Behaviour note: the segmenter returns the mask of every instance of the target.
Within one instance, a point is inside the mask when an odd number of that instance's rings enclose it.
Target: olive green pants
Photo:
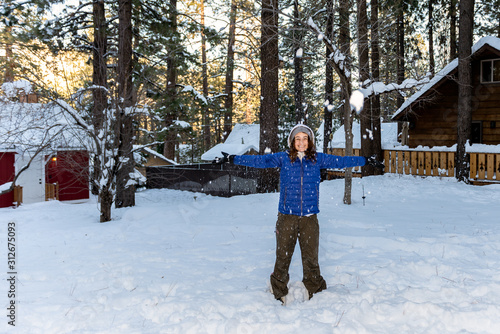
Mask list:
[[[314,294],[327,288],[326,283],[321,275],[318,261],[319,239],[319,225],[316,215],[304,216],[287,215],[279,213],[276,225],[276,260],[274,270],[271,276],[271,284],[273,293],[276,299],[278,299],[288,294],[289,268],[297,240],[298,239],[302,257],[303,275],[303,282],[309,293],[309,299]]]

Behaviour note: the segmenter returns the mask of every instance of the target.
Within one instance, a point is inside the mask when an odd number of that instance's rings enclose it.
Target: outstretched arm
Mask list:
[[[318,153],[318,161],[320,164],[320,168],[344,168],[349,167],[364,166],[367,161],[365,157],[355,156],[340,156]]]
[[[383,163],[377,160],[375,156],[368,157],[352,156],[345,156],[347,157],[325,154],[321,153],[321,156],[318,156],[318,159],[322,157],[320,168],[339,168],[354,167],[359,166],[370,165],[376,168],[383,168],[385,167]]]
[[[270,154],[262,155],[245,155],[235,156],[233,162],[236,164],[251,167],[262,168],[266,168],[281,167],[283,157],[287,153],[281,152],[279,153]]]

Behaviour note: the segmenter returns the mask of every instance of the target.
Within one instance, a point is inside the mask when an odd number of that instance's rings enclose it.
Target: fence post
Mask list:
[[[23,194],[23,188],[20,186],[14,186],[13,193],[14,201],[16,204],[16,206],[20,206],[22,204]]]
[[[404,171],[405,175],[410,175],[410,170],[411,172],[410,166],[411,168],[410,156],[410,152],[408,151],[403,151],[404,157]]]
[[[418,175],[422,176],[423,174],[424,176],[425,167],[425,163],[424,153],[423,151],[419,151],[417,155]]]
[[[485,158],[485,154],[477,154],[478,160],[478,179],[484,180],[485,179],[486,171]]]
[[[493,180],[494,170],[494,165],[495,167],[494,160],[494,154],[487,154],[487,165],[486,169],[487,173],[486,178],[489,180]]]
[[[439,152],[432,152],[432,172],[433,176],[439,176],[440,172],[439,174]]]
[[[444,173],[446,170],[446,174],[445,176],[449,176],[447,170],[448,170],[447,165],[447,152],[440,152],[439,155],[439,169],[442,170],[444,176]]]
[[[455,153],[453,152],[448,152],[448,176],[450,177],[454,177],[455,175]]]
[[[391,160],[390,162],[391,151],[387,150],[385,150],[384,153],[384,163],[385,167],[384,169],[384,173],[391,173],[390,166]]]
[[[425,163],[424,162],[425,168],[425,175],[427,176],[431,176],[432,168],[432,156],[431,152],[427,151],[426,151],[424,155]]]
[[[496,180],[499,181],[500,181],[500,154],[496,154],[496,162],[495,166],[499,166],[497,167],[499,168],[495,167]]]
[[[403,174],[403,152],[401,151],[397,151],[397,173],[399,174]]]

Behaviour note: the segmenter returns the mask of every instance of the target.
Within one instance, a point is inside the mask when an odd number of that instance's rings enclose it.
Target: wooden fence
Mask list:
[[[385,168],[384,172],[407,175],[432,176],[446,176],[453,177],[455,174],[455,152],[425,151],[420,151],[410,150],[406,151],[396,150],[383,150]]]
[[[473,181],[500,182],[500,154],[496,153],[470,153],[470,179]]]
[[[14,186],[13,195],[13,204],[14,202],[16,206],[20,206],[22,204],[23,196],[23,187],[21,186]]]
[[[46,183],[45,186],[45,201],[54,200],[59,200],[59,184],[57,183]]]
[[[383,153],[385,167],[384,172],[405,175],[455,177],[455,152],[447,151],[421,151],[410,149],[408,150],[384,150]],[[480,184],[483,183],[493,183],[500,182],[500,153],[469,153],[470,159],[470,174],[469,178],[471,182]],[[332,154],[344,156],[344,149],[331,149]],[[354,149],[354,155],[359,155],[359,149]],[[353,169],[354,173],[360,172],[360,168]]]

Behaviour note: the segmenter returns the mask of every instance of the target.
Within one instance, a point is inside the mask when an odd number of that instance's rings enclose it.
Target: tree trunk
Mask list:
[[[208,97],[208,74],[207,63],[206,46],[205,23],[205,18],[204,9],[205,7],[204,0],[201,0],[200,9],[201,21],[202,31],[201,35],[202,62],[202,77],[203,93],[204,97]],[[204,106],[203,115],[203,135],[204,151],[207,151],[211,147],[210,125],[209,106],[208,104]]]
[[[429,46],[428,44],[429,50],[429,67],[432,78],[435,74],[435,69],[434,48],[433,38],[434,32],[434,21],[433,12],[434,4],[434,0],[429,0],[428,5],[428,22],[429,26],[428,31]]]
[[[378,0],[371,0],[371,37],[372,35],[371,44],[372,74],[372,80],[376,82],[380,82],[380,59],[379,42],[380,38],[379,31],[379,21],[378,8],[379,10]],[[376,156],[379,161],[382,161],[381,128],[380,96],[378,94],[370,98],[370,106],[372,110],[371,117],[372,115],[373,137],[373,144],[372,151]],[[383,170],[379,169],[375,169],[373,174],[379,175],[383,173]]]
[[[457,7],[458,0],[451,0],[450,3],[450,13],[449,11],[450,19],[450,62],[456,58],[457,58],[457,37],[456,33],[457,13],[456,7]]]
[[[164,156],[171,160],[175,160],[175,150],[177,139],[177,131],[172,128],[174,121],[177,117],[178,108],[177,97],[177,60],[175,47],[177,47],[176,43],[171,42],[168,47],[169,47],[167,59],[167,74],[166,97],[165,103],[166,113],[164,121],[167,130],[164,142]],[[177,0],[170,0],[170,8],[169,23],[171,40],[177,39]]]
[[[107,189],[101,191],[99,195],[100,211],[100,222],[102,223],[106,222],[111,221],[111,209],[113,201],[113,195],[111,191]]]
[[[132,75],[133,69],[132,56],[133,52],[132,47],[132,0],[119,0],[119,24],[118,28],[119,32],[118,51],[118,105],[117,112],[119,112],[119,141],[118,154],[121,162],[118,169],[116,178],[117,186],[115,204],[116,208],[134,206],[135,204],[135,187],[129,184],[130,176],[134,173],[135,165],[133,154],[133,138],[134,134],[133,123],[133,115],[130,109],[133,105],[133,84]]]
[[[298,0],[294,0],[294,26],[292,35],[293,43],[294,79],[294,92],[295,114],[295,120],[296,124],[302,123],[303,124],[307,124],[307,120],[306,116],[304,112],[304,90],[303,67],[303,54],[298,55],[298,52],[301,47],[302,42],[302,38],[301,27],[299,23],[300,18],[299,15],[299,7]]]
[[[275,153],[279,150],[278,135],[278,70],[279,66],[278,47],[278,0],[262,0],[261,25],[261,93],[260,116],[260,137],[259,154]],[[259,192],[271,192],[278,190],[278,180],[279,176],[276,170],[272,169],[262,169],[259,180]]]
[[[325,52],[326,63],[325,74],[325,87],[324,118],[323,151],[324,153],[328,153],[328,144],[330,143],[332,131],[333,123],[333,91],[334,87],[333,74],[333,68],[331,63],[329,59],[331,52],[327,45]],[[333,41],[333,32],[334,10],[333,0],[327,0],[326,7],[327,12],[326,33],[329,39],[329,40]]]
[[[352,156],[353,152],[352,118],[352,114],[351,107],[349,102],[352,88],[351,87],[351,77],[341,76],[341,92],[343,100],[343,106],[344,124],[346,145],[345,150],[345,156]],[[350,40],[349,17],[349,10],[350,4],[349,0],[339,0],[339,22],[340,26],[339,35],[339,46],[341,51],[346,58],[344,65],[346,70],[350,71]],[[345,168],[345,187],[343,200],[344,204],[351,204],[352,178],[352,168]]]
[[[473,36],[473,24],[474,0],[460,0],[459,8],[460,12],[459,35],[459,41],[460,45],[459,49],[458,80],[458,108],[457,131],[456,173],[456,178],[460,181],[469,183],[469,157],[466,151],[466,145],[471,136],[472,108],[472,84],[471,61],[471,51]]]
[[[359,76],[362,88],[366,87],[366,83],[370,78],[370,73],[368,37],[368,22],[366,0],[357,0],[357,18],[358,48],[359,70]],[[366,99],[360,115],[361,156],[369,156],[373,155],[373,130],[370,99]],[[362,166],[362,175],[373,175],[374,170],[373,166]]]
[[[14,62],[13,58],[12,41],[12,27],[9,26],[5,28],[7,39],[7,44],[5,44],[5,58],[6,62],[5,67],[4,81],[2,82],[13,82],[14,80]]]
[[[404,9],[404,1],[400,1],[398,13],[397,36],[398,37],[397,42],[397,49],[398,53],[397,58],[398,59],[397,66],[397,83],[400,84],[404,81],[405,77],[405,38]],[[398,108],[404,103],[404,99],[402,95],[398,92],[397,100],[397,104]]]
[[[108,98],[107,89],[107,65],[106,61],[107,45],[107,38],[104,0],[93,0],[93,33],[94,37],[93,48],[93,86],[97,87],[92,90],[93,103],[92,112],[92,124],[97,135],[103,130],[103,124],[105,117],[104,111],[108,108],[107,102]],[[93,169],[90,182],[92,195],[99,195],[100,181],[102,173],[102,161],[103,157],[96,153],[93,159]],[[99,139],[104,140],[104,138]]]
[[[233,86],[234,64],[234,57],[235,35],[235,27],[236,21],[237,9],[236,0],[231,0],[230,18],[229,33],[228,40],[227,63],[225,87],[224,122],[224,140],[227,138],[232,130],[233,99]]]

